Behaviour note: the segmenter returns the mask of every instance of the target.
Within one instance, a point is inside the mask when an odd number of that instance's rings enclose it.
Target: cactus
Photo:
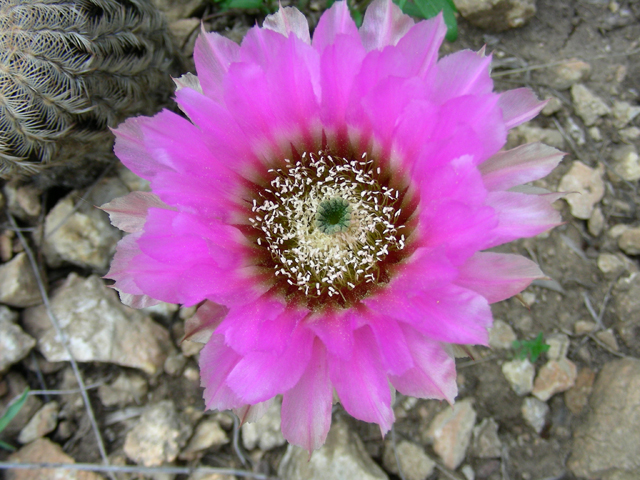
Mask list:
[[[115,126],[127,117],[138,114],[153,114],[167,101],[172,90],[169,73],[175,67],[176,57],[163,15],[147,0],[0,0],[0,177],[8,178],[29,176],[53,165],[78,163],[88,156],[107,156],[111,142],[107,127]]]

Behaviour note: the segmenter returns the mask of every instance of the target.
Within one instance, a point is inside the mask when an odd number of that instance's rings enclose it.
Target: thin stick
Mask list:
[[[391,438],[394,456],[396,463],[398,471],[398,475],[401,479],[402,480],[406,480],[406,479],[403,472],[397,452],[397,450],[396,435],[394,426],[392,424],[391,431]]]
[[[48,315],[53,325],[57,335],[64,347],[70,359],[70,363],[79,386],[90,422],[96,438],[100,455],[104,464],[108,466],[109,463],[106,451],[85,386],[84,382],[77,363],[70,349],[67,336],[62,330],[51,306],[47,292],[41,277],[40,270],[33,253],[22,233],[18,231],[16,232],[27,255],[33,271]],[[6,215],[15,229],[18,226],[13,216],[7,210]],[[109,472],[109,477],[113,480],[117,480],[113,474]]]
[[[184,467],[146,467],[123,465],[104,465],[84,463],[75,463],[71,464],[42,462],[38,463],[0,462],[0,470],[13,469],[42,469],[46,468],[67,470],[82,471],[104,472],[111,476],[115,473],[135,473],[147,475],[160,474],[169,474],[190,475],[197,473],[228,475],[233,475],[241,477],[252,478],[260,480],[277,480],[277,478],[263,474],[242,470],[227,468],[203,467],[194,468]]]

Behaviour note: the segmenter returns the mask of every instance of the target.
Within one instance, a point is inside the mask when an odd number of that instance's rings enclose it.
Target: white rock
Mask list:
[[[123,372],[110,384],[101,385],[98,389],[98,395],[103,405],[108,407],[115,406],[124,406],[132,403],[141,404],[145,398],[148,390],[148,386],[146,380],[140,375],[133,373]]]
[[[502,31],[523,26],[536,13],[535,0],[454,0],[455,5],[460,14],[472,24],[480,28],[487,29],[491,31]]]
[[[461,464],[465,457],[467,449],[470,443],[472,433],[476,418],[476,413],[472,405],[472,400],[467,398],[456,402],[452,407],[448,407],[437,415],[431,423],[427,434],[433,443],[433,449],[440,457],[447,468],[455,469]]]
[[[613,169],[615,173],[625,180],[630,181],[635,181],[640,179],[640,157],[637,150],[634,145],[625,145],[614,150],[613,155]]]
[[[595,237],[600,235],[604,229],[605,225],[605,219],[604,215],[602,211],[599,207],[595,207],[588,221],[588,230],[591,235]]]
[[[502,320],[495,320],[489,332],[489,344],[491,348],[500,349],[510,349],[513,343],[517,338],[511,326]]]
[[[208,449],[222,446],[230,442],[226,432],[220,426],[216,419],[208,418],[200,422],[196,428],[194,433],[186,447],[180,455],[181,459],[189,460],[196,458],[194,454],[197,454]]]
[[[28,307],[42,303],[42,299],[38,287],[36,278],[26,253],[21,252],[8,262],[0,265],[0,302],[12,306],[20,308]]]
[[[612,112],[614,120],[613,123],[615,128],[619,129],[623,128],[629,124],[634,118],[640,114],[640,106],[632,106],[630,103],[622,101],[614,101]]]
[[[4,306],[0,306],[0,374],[4,373],[10,366],[26,357],[36,344],[36,340],[27,334],[15,323],[18,317],[17,313]]]
[[[30,220],[37,219],[41,212],[41,205],[40,196],[42,192],[33,185],[20,185],[14,182],[9,182],[4,186],[3,190],[9,212],[13,215],[24,220]]]
[[[595,124],[598,119],[603,116],[611,113],[611,110],[601,98],[596,95],[583,84],[574,84],[571,89],[571,94],[576,112],[582,119],[587,127]]]
[[[565,334],[561,333],[556,333],[547,336],[545,340],[547,345],[549,345],[549,349],[546,353],[547,358],[551,360],[559,360],[566,357],[570,345],[570,341],[569,337]]]
[[[636,255],[640,254],[640,227],[626,229],[619,237],[618,240],[618,244],[621,249],[626,253],[630,255]]]
[[[531,392],[533,388],[533,381],[535,374],[534,367],[528,359],[516,360],[505,362],[502,366],[502,372],[516,394],[522,396]]]
[[[388,480],[387,476],[373,460],[369,457],[361,440],[355,433],[350,432],[346,424],[340,421],[333,423],[324,446],[317,450],[310,456],[307,451],[299,447],[289,445],[278,469],[278,477],[283,480]]]
[[[21,431],[17,440],[22,444],[26,444],[44,436],[51,432],[56,428],[58,421],[59,404],[55,400],[46,404],[39,410],[35,414]]]
[[[552,68],[550,72],[553,76],[550,83],[555,89],[564,89],[568,88],[574,84],[580,82],[589,78],[591,71],[591,65],[588,63],[576,58],[572,58],[564,61],[560,64]]]
[[[69,340],[69,346],[76,360],[83,362],[106,362],[143,370],[152,375],[161,368],[171,347],[171,342],[167,331],[142,313],[121,304],[114,291],[106,287],[101,279],[93,275],[85,279],[72,272],[62,285],[53,291],[51,298],[51,306],[61,328]],[[69,361],[69,357],[65,347],[60,341],[44,307],[40,306],[28,308],[24,313],[23,323],[27,332],[37,339],[39,350],[49,362]]]
[[[242,438],[244,447],[248,450],[252,450],[258,446],[263,452],[285,444],[286,442],[281,431],[281,402],[277,399],[270,404],[268,409],[264,415],[258,421],[251,423],[246,423],[242,425]]]
[[[174,461],[192,433],[192,428],[177,412],[173,402],[167,400],[148,406],[135,426],[126,436],[124,446],[124,451],[128,458],[137,463],[148,467],[159,466],[164,463]]]
[[[546,420],[550,410],[546,403],[534,397],[526,397],[523,402],[521,411],[524,419],[539,435],[546,424]]]
[[[501,441],[498,435],[498,425],[493,418],[484,418],[482,422],[473,429],[473,445],[472,449],[473,455],[479,458],[497,458],[501,457],[502,445]]]
[[[406,480],[424,480],[432,474],[436,464],[426,453],[422,447],[414,443],[407,441],[401,441],[397,443],[394,454],[393,446],[390,441],[385,444],[385,449],[383,457],[383,463],[387,471],[397,475],[399,471],[398,468],[398,462]]]
[[[604,196],[605,188],[603,178],[604,168],[600,164],[597,169],[593,169],[578,161],[574,161],[570,170],[562,179],[558,187],[558,191],[563,192],[567,192],[566,200],[569,204],[573,216],[580,219],[589,219],[593,211],[594,207]]]

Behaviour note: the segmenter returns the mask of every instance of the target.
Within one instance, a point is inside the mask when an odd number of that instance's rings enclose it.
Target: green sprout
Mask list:
[[[402,10],[406,14],[414,17],[426,19],[432,18],[443,12],[444,19],[447,29],[446,40],[452,42],[456,40],[458,35],[458,30],[456,18],[457,9],[454,4],[453,0],[414,0],[410,1],[404,0],[393,0]]]
[[[519,341],[517,340],[513,341],[512,346],[515,352],[516,357],[522,360],[529,357],[532,363],[536,362],[539,356],[543,353],[549,350],[550,346],[544,342],[542,331],[535,339]]]
[[[18,413],[24,405],[28,397],[29,392],[29,388],[26,388],[24,392],[14,401],[10,405],[2,417],[0,417],[0,433],[3,431]],[[2,448],[11,451],[15,451],[14,447],[0,440],[0,448]]]

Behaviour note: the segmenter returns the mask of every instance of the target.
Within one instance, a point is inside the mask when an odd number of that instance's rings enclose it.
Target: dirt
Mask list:
[[[610,2],[606,0],[537,0],[537,15],[524,27],[500,33],[481,31],[459,18],[459,39],[443,46],[443,54],[466,48],[478,50],[485,44],[495,59],[493,70],[498,91],[524,86],[532,87],[541,98],[557,97],[561,102],[560,110],[551,116],[538,116],[529,125],[556,130],[567,127],[571,118],[584,134],[584,145],[572,138],[563,140],[567,155],[558,168],[538,185],[553,191],[576,159],[593,168],[605,164],[605,196],[598,205],[604,215],[604,228],[597,236],[589,232],[587,221],[574,218],[563,199],[557,202],[565,223],[547,234],[506,245],[500,251],[518,253],[536,260],[551,281],[527,288],[525,297],[528,305],[515,298],[493,305],[494,317],[510,324],[519,339],[532,339],[541,331],[545,337],[560,332],[570,336],[568,358],[578,366],[598,372],[606,363],[621,356],[640,356],[640,337],[622,340],[616,329],[621,319],[611,307],[615,283],[637,265],[638,257],[626,255],[608,233],[614,225],[637,225],[640,200],[637,194],[637,181],[623,181],[611,171],[612,150],[625,143],[609,115],[597,122],[602,141],[593,140],[581,119],[576,115],[569,89],[555,89],[555,63],[575,57],[591,64],[591,75],[582,82],[610,106],[617,100],[638,104],[640,85],[640,3],[633,0]],[[501,459],[481,459],[468,452],[464,464],[472,466],[477,479],[575,479],[565,464],[571,450],[573,429],[588,415],[588,407],[577,415],[570,412],[561,393],[549,399],[550,414],[545,427],[538,436],[523,419],[520,406],[522,399],[514,393],[501,371],[502,363],[514,358],[514,351],[479,349],[476,359],[458,359],[460,398],[472,397],[479,421],[490,416],[497,421],[503,449]],[[58,433],[51,434],[77,462],[99,462],[96,444],[78,396],[64,398],[67,415],[74,435],[64,440]],[[179,410],[205,408],[197,382],[164,374],[148,380],[150,393],[136,408],[167,398],[173,399]],[[395,425],[395,436],[421,444],[433,458],[437,458],[424,436],[424,431],[437,413],[447,406],[439,402],[420,400],[404,411]],[[209,7],[194,10],[205,19],[205,27],[227,32],[233,39],[239,39],[250,25],[263,20],[261,16],[238,12],[218,15]],[[121,451],[129,423],[106,425],[106,417],[118,408],[102,406],[94,390],[90,394],[109,452]],[[575,327],[577,321],[597,321],[589,310],[588,302],[601,317],[603,329],[611,329],[618,345],[617,350],[584,334],[576,334]],[[383,444],[378,428],[350,419],[349,424],[358,432],[375,461],[382,464]],[[250,457],[256,471],[274,474],[286,447],[280,447],[268,452],[252,452]],[[215,466],[243,467],[230,444],[218,451],[205,453],[200,462]],[[617,274],[605,274],[598,268],[597,259],[602,252],[627,256],[631,267]],[[81,365],[86,384],[116,377],[118,366]],[[22,362],[11,369],[25,376],[32,388],[42,388],[36,374]],[[61,388],[65,374],[60,371],[44,374],[44,384],[49,388]],[[432,478],[462,478],[462,474],[437,469]],[[321,12],[305,7],[313,27]],[[46,201],[49,208],[61,193],[53,188]],[[183,40],[186,52],[193,48],[194,34]],[[161,320],[169,330],[181,320],[174,318]],[[66,272],[50,272],[49,279],[63,277]],[[547,361],[544,355],[536,363],[537,370]],[[187,367],[196,367],[195,361],[188,358]],[[640,125],[637,117],[629,126]],[[0,461],[8,456],[0,450]],[[639,139],[631,141],[640,149]],[[515,68],[521,73],[508,73]]]

